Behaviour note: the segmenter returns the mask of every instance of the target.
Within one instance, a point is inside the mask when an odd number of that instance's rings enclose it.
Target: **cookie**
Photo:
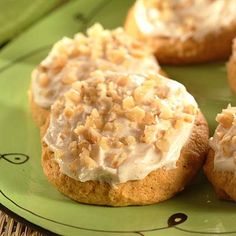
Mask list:
[[[151,204],[166,200],[183,190],[199,171],[205,159],[205,155],[208,150],[208,126],[194,99],[186,90],[184,86],[177,82],[155,74],[146,75],[95,71],[84,81],[76,81],[70,89],[52,105],[50,118],[42,130],[42,164],[44,172],[50,182],[61,192],[67,196],[79,202],[92,204],[118,206]]]
[[[207,177],[212,184],[215,190],[217,195],[220,199],[231,200],[236,201],[236,187],[235,189],[236,181],[236,175],[235,177],[236,169],[236,152],[235,148],[236,140],[236,128],[235,124],[236,118],[236,107],[232,107],[229,105],[227,109],[223,109],[222,113],[217,115],[216,119],[219,124],[217,127],[213,137],[210,140],[210,150],[208,155],[207,160],[204,166],[204,171]]]
[[[236,35],[236,4],[235,0],[224,1],[218,0],[183,0],[179,1],[161,0],[137,0],[133,7],[129,11],[125,24],[125,31],[134,37],[143,41],[151,47],[156,57],[160,63],[177,65],[199,63],[213,61],[228,58],[231,52],[231,44],[233,39]]]
[[[87,30],[87,35],[80,33],[76,34],[73,39],[65,37],[54,45],[50,53],[39,65],[32,73],[31,96],[30,98],[33,117],[36,123],[39,127],[43,125],[50,110],[50,106],[55,102],[57,98],[68,90],[73,82],[80,80],[85,80],[91,72],[98,69],[104,71],[117,71],[131,73],[143,73],[150,72],[161,73],[161,70],[155,58],[151,53],[150,50],[141,43],[127,35],[121,27],[111,31],[103,29],[101,25],[96,24]]]

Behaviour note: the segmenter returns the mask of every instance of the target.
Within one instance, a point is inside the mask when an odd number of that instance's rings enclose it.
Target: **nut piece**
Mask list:
[[[160,116],[158,116],[162,119],[166,119],[164,120],[171,119],[173,116],[173,112],[167,107],[164,108],[164,106],[161,110]]]
[[[99,144],[103,150],[109,150],[110,147],[109,144],[108,138],[104,137],[101,137],[100,142],[99,140]]]
[[[127,158],[127,154],[125,153],[117,154],[111,153],[106,157],[106,161],[110,167],[114,168],[118,168]]]
[[[90,169],[92,169],[96,167],[97,167],[97,163],[91,158],[90,159],[89,152],[86,148],[83,148],[83,149],[80,155],[79,154],[80,160],[80,166],[83,167]]]
[[[71,84],[76,81],[77,81],[77,77],[75,73],[71,72],[69,73],[65,73],[62,79],[62,83],[64,83],[66,85]]]
[[[220,123],[224,128],[230,128],[232,125],[232,121],[233,123],[234,118],[233,114],[230,112],[225,111],[222,113],[217,115],[216,117],[216,121]]]
[[[85,126],[81,125],[76,125],[78,126],[74,129],[74,133],[78,135],[79,137],[79,135],[83,135],[83,133],[84,133],[86,129]]]
[[[127,118],[131,120],[131,121],[140,122],[144,119],[145,115],[145,111],[139,107],[137,106],[135,106],[135,107],[131,109],[125,114]]]
[[[42,73],[40,74],[39,75],[39,85],[44,88],[48,86],[50,81],[49,80],[49,79],[46,73]]]
[[[134,107],[135,105],[135,104],[134,100],[132,96],[129,96],[125,98],[122,103],[123,109],[126,109],[124,110],[129,109],[130,109]]]
[[[80,102],[81,101],[81,97],[79,93],[78,92],[74,90],[71,90],[65,94],[66,97],[76,104]]]
[[[100,133],[95,129],[91,127],[90,127],[86,129],[84,133],[84,137],[90,142],[93,143],[95,143],[99,142],[99,141],[101,137]]]
[[[129,135],[129,136],[121,138],[121,142],[125,144],[126,145],[130,146],[136,144],[136,140],[134,136]]]
[[[155,115],[151,112],[146,112],[145,114],[144,123],[148,125],[154,124],[155,122]]]
[[[52,66],[54,69],[61,68],[64,66],[65,66],[66,62],[67,62],[68,56],[64,53],[65,54],[60,54],[59,56],[59,54],[55,56],[52,62]]]
[[[68,106],[66,108],[65,106],[64,112],[63,112],[65,116],[65,117],[69,119],[73,117],[74,113],[74,109]]]

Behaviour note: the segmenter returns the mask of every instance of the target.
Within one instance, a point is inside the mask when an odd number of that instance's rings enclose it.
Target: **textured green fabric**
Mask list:
[[[0,0],[0,26],[1,24],[0,31],[0,45],[6,41],[9,40],[24,29],[29,26],[41,17],[47,13],[63,1],[59,0]]]

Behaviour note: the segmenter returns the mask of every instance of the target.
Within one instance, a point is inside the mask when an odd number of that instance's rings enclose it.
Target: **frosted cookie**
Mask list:
[[[232,39],[236,36],[236,0],[229,0],[225,1],[219,0],[137,0],[129,12],[125,24],[125,28],[128,33],[136,38],[141,39],[152,47],[159,62],[169,64],[185,64],[198,63],[217,60],[226,58],[230,55]]]
[[[48,179],[58,190],[74,200],[84,203],[116,206],[152,204],[168,199],[184,189],[187,183],[191,181],[203,164],[208,147],[208,126],[193,97],[188,93],[183,85],[177,82],[158,75],[150,74],[145,76],[136,74],[116,73],[96,71],[86,80],[75,82],[69,90],[53,104],[48,122],[44,128],[44,133],[42,153],[42,164],[44,172]]]
[[[88,78],[89,73],[97,69],[104,71],[108,70],[113,71],[120,71],[140,73],[153,72],[157,73],[161,72],[160,68],[155,58],[150,52],[151,51],[141,43],[127,35],[122,28],[119,28],[111,31],[103,29],[101,25],[97,24],[87,30],[87,35],[80,33],[76,34],[73,39],[68,38],[64,38],[55,44],[46,59],[45,58],[32,73],[32,82],[30,95],[33,118],[39,126],[43,125],[50,111],[50,107],[59,96],[69,89],[72,83],[78,80],[84,80]]]
[[[236,107],[232,107],[229,105],[227,109],[223,109],[222,113],[217,115],[216,120],[219,124],[215,131],[214,135],[210,140],[210,147],[211,147],[204,169],[205,173],[209,180],[212,184],[219,198],[223,199],[232,200],[236,201],[236,138]]]
[[[227,65],[228,81],[231,89],[236,93],[236,39],[234,39],[233,43],[232,54]]]

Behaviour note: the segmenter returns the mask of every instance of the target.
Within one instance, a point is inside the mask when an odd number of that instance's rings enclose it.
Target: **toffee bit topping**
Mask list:
[[[228,158],[235,158],[236,148],[235,150],[236,140],[236,125],[235,127],[236,121],[236,107],[231,107],[231,105],[228,105],[227,109],[223,109],[221,113],[216,116],[216,120],[219,124],[217,128],[213,137],[212,139],[211,137],[210,143],[211,147],[220,155],[223,157]]]
[[[119,28],[111,31],[103,29],[102,25],[96,24],[88,29],[86,35],[79,33],[75,35],[73,39],[68,38],[64,38],[55,44],[51,51],[46,59],[45,58],[31,76],[37,86],[34,90],[37,96],[37,91],[46,88],[52,90],[54,89],[58,95],[71,87],[73,82],[77,81],[86,80],[90,73],[96,70],[107,71],[127,72],[136,70],[139,74],[147,71],[151,71],[155,73],[159,73],[159,67],[156,61],[152,55],[150,49],[126,34],[122,28]],[[129,83],[129,77],[127,76],[118,78],[118,86],[127,86]],[[39,100],[41,97],[53,100],[54,99],[46,94],[40,93]],[[111,89],[114,92],[110,95],[117,98],[117,95],[111,85],[108,89],[108,93]],[[98,74],[97,75],[96,79],[102,79],[102,73]],[[104,89],[101,87],[100,93],[105,93]]]
[[[232,123],[234,119],[234,113],[233,115],[232,111],[229,111],[223,110],[223,113],[217,115],[216,120],[218,122],[225,128],[228,128],[232,126]]]
[[[46,73],[41,73],[39,76],[39,85],[42,87],[46,87],[49,85],[49,81],[50,82],[48,77]]]
[[[188,101],[187,93],[184,87],[175,82],[175,86],[170,86],[170,80],[158,75],[150,75],[146,76],[138,75],[131,75],[122,73],[95,71],[84,81],[78,81],[72,84],[72,88],[59,100],[52,106],[52,115],[60,125],[67,124],[66,129],[71,141],[68,145],[69,152],[72,157],[79,160],[74,162],[78,164],[80,168],[96,168],[101,157],[110,168],[117,168],[129,158],[129,153],[136,149],[139,145],[143,145],[148,148],[152,147],[159,153],[164,153],[168,152],[171,145],[171,141],[178,131],[184,124],[193,123],[198,111],[196,104]],[[164,92],[165,96],[159,91],[164,89],[169,92]],[[71,163],[71,169],[75,170],[75,164]],[[63,139],[65,134],[60,133]]]

